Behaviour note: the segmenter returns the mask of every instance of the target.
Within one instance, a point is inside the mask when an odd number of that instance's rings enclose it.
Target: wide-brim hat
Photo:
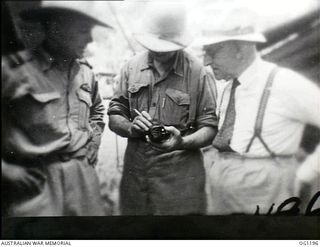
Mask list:
[[[200,37],[196,43],[202,46],[206,46],[209,45],[233,40],[244,41],[252,42],[263,43],[267,41],[265,37],[262,33],[256,32],[252,32],[244,33],[243,30],[233,30],[232,33],[223,33],[215,32],[217,33],[212,32],[211,37]]]
[[[180,50],[185,48],[191,43],[192,39],[192,35],[187,32],[187,19],[185,6],[181,4],[176,4],[154,3],[147,7],[145,16],[142,19],[142,25],[139,26],[133,34],[134,38],[144,47],[149,50],[157,52],[168,52]]]
[[[90,11],[92,7],[92,2],[89,1],[80,3],[75,1],[42,1],[40,6],[33,8],[29,8],[24,10],[20,12],[20,17],[24,20],[32,22],[44,21],[48,19],[49,17],[54,16],[80,16],[86,19],[93,24],[113,29],[113,27],[104,21],[99,19],[99,17],[93,15]]]
[[[257,15],[253,11],[246,8],[234,8],[234,9],[222,11],[216,15],[211,14],[207,13],[207,16],[204,17],[203,25],[200,33],[197,39],[194,43],[195,46],[205,46],[232,40],[244,41],[258,43],[262,43],[267,41],[263,33],[259,31],[257,26],[255,22],[257,21]]]

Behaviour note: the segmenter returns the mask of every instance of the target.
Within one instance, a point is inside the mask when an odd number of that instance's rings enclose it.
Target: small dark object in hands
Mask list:
[[[153,125],[148,132],[149,139],[153,142],[155,142],[160,143],[165,141],[170,138],[170,133],[163,127],[165,126],[159,125]]]

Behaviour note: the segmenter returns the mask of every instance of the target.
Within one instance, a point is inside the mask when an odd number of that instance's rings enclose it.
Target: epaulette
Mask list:
[[[83,64],[87,66],[91,69],[93,68],[92,65],[85,59],[83,58],[78,60],[80,64]]]
[[[21,66],[27,62],[32,60],[33,58],[32,54],[27,50],[22,50],[24,51],[15,52],[17,53],[10,54],[6,56],[6,61],[8,64],[9,68],[13,68],[13,69],[18,67]]]

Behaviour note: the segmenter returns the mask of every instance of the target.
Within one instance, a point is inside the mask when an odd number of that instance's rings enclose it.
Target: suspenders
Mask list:
[[[279,67],[274,67],[271,71],[264,89],[262,97],[260,101],[260,105],[259,106],[254,129],[254,133],[246,149],[247,153],[250,149],[255,138],[258,138],[262,144],[271,156],[271,157],[275,158],[276,154],[269,148],[267,144],[263,139],[261,135],[262,132],[263,122],[264,117],[266,108],[270,94],[270,92],[274,79],[275,76],[279,69]]]
[[[189,114],[187,124],[187,130],[191,132],[196,129],[195,128],[195,124],[196,114],[198,103],[198,92],[200,75],[202,67],[200,64],[194,61],[189,60],[189,63],[185,72],[185,76],[184,80],[187,80],[188,92],[190,96],[190,101]]]

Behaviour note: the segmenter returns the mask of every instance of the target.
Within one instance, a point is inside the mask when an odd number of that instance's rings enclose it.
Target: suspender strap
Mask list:
[[[264,89],[263,94],[261,98],[256,119],[254,130],[254,134],[251,139],[246,149],[247,153],[250,149],[255,138],[257,137],[261,142],[271,156],[273,157],[277,156],[270,149],[266,143],[263,139],[261,135],[263,126],[263,121],[265,113],[266,108],[270,94],[270,91],[273,84],[274,78],[279,69],[279,67],[274,67],[271,71]]]
[[[187,127],[190,129],[194,128],[195,126],[196,113],[198,104],[198,95],[199,85],[200,75],[202,67],[199,62],[191,61],[189,59],[189,63],[186,70],[185,75],[185,79],[187,80],[188,90],[190,97],[190,101],[189,114],[188,118]]]

